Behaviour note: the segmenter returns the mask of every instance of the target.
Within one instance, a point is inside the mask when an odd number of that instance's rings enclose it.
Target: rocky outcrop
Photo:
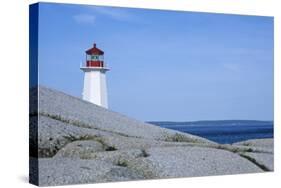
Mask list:
[[[274,148],[273,139],[252,139],[254,140],[250,140],[236,143],[233,145],[240,146],[244,146],[249,147],[253,150],[250,151],[257,151],[255,152],[240,152],[240,154],[241,156],[246,158],[257,165],[258,166],[262,169],[266,171],[273,171],[274,169],[274,159],[273,161],[274,155]]]
[[[200,137],[180,132],[162,128],[146,123],[141,122],[60,92],[44,87],[39,87],[39,109],[30,112],[30,118],[31,136],[30,141],[32,150],[31,157],[39,157],[39,185],[56,185],[130,180],[179,177],[185,177],[215,175],[260,172],[273,170],[273,144],[271,140],[260,140],[243,142],[231,145],[221,145]],[[31,107],[31,109],[36,109],[37,102],[33,102]],[[30,91],[34,96],[37,92]],[[36,129],[38,124],[38,133]]]

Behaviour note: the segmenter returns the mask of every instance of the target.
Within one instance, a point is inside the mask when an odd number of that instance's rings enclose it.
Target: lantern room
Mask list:
[[[87,50],[86,53],[86,67],[104,67],[104,52],[98,48],[96,47],[96,43],[94,43],[93,46],[93,48]]]

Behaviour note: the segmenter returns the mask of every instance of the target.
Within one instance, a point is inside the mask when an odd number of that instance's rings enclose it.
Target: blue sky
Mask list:
[[[39,82],[43,85],[60,90],[74,96],[81,97],[83,85],[83,72],[79,69],[80,63],[85,60],[85,50],[92,47],[94,41],[105,53],[105,60],[111,70],[107,74],[109,108],[127,115],[145,121],[158,120],[181,121],[204,120],[241,119],[273,120],[273,17],[250,16],[155,10],[103,7],[80,5],[54,4],[42,3],[39,12]]]

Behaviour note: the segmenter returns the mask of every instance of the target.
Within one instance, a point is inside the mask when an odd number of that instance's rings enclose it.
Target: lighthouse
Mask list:
[[[92,48],[86,50],[86,59],[85,63],[82,64],[80,68],[84,73],[84,83],[82,95],[83,100],[85,100],[108,109],[107,91],[106,78],[106,73],[109,69],[107,68],[105,63],[104,60],[104,52],[98,48],[97,48],[95,43],[94,43]]]

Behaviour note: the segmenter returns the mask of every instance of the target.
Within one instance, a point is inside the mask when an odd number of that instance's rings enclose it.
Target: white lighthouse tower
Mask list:
[[[109,69],[105,67],[104,58],[104,52],[96,47],[96,46],[95,42],[92,48],[86,51],[86,61],[80,68],[84,73],[84,84],[82,96],[83,100],[85,100],[108,109],[107,92],[106,77],[106,73]]]

